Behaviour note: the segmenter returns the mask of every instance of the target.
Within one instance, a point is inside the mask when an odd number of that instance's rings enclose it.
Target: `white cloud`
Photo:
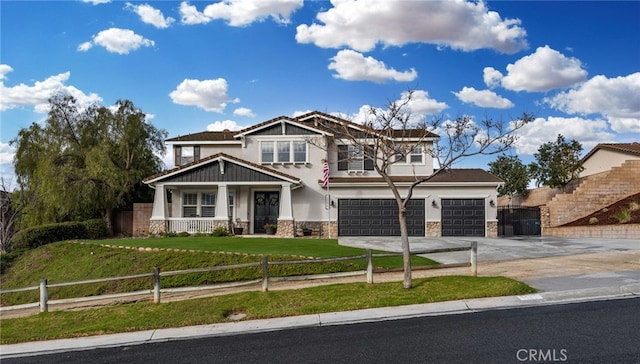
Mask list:
[[[157,28],[163,29],[168,27],[176,20],[170,16],[165,18],[161,11],[155,8],[148,4],[137,5],[127,2],[125,8],[133,10],[137,14],[138,14],[143,22],[147,24],[150,24]]]
[[[502,109],[512,108],[514,106],[511,101],[498,95],[494,92],[490,90],[477,90],[472,87],[465,87],[459,92],[453,92],[463,103],[471,103],[478,106],[483,107]]]
[[[81,44],[77,47],[77,51],[81,52],[85,52],[92,48],[93,47],[93,43],[89,41],[88,41]]]
[[[222,113],[229,102],[236,103],[240,101],[237,99],[231,100],[227,93],[228,86],[225,79],[219,78],[212,80],[205,80],[185,79],[178,85],[176,89],[169,94],[174,103],[184,105],[190,105],[199,107],[207,111],[217,112]]]
[[[401,82],[414,81],[418,75],[414,68],[409,71],[399,72],[392,68],[387,68],[384,62],[376,60],[372,57],[364,57],[361,53],[351,50],[341,50],[331,59],[332,63],[329,64],[328,68],[337,72],[333,77],[351,81],[370,81],[378,83],[383,83],[389,80],[393,80]]]
[[[189,5],[187,1],[183,1],[180,5],[179,11],[181,15],[181,23],[189,25],[200,24],[205,24],[211,21],[211,19],[202,13],[198,11],[194,5]]]
[[[234,121],[232,120],[226,120],[222,121],[216,121],[208,125],[207,128],[208,131],[222,131],[226,130],[235,131],[240,130],[243,128]]]
[[[235,109],[233,113],[234,115],[246,117],[254,117],[255,115],[252,110],[248,108],[241,107],[236,109]]]
[[[292,13],[303,6],[303,0],[274,0],[264,1],[242,0],[225,0],[211,4],[205,7],[203,11],[199,12],[195,6],[191,5],[186,1],[183,1],[180,6],[181,20],[183,24],[202,24],[210,22],[211,20],[224,19],[231,26],[245,26],[257,21],[262,21],[270,16],[276,22],[282,24],[288,24]]]
[[[407,105],[411,111],[414,117],[422,117],[426,115],[431,115],[436,114],[441,112],[449,106],[446,103],[437,101],[433,99],[429,98],[428,92],[423,90],[415,90],[410,100]],[[408,92],[403,92],[401,95],[401,99],[397,102],[402,102],[406,100],[409,94]]]
[[[615,140],[615,134],[611,133],[607,121],[600,119],[587,119],[576,117],[572,118],[554,117],[538,118],[525,126],[517,132],[519,138],[516,144],[516,150],[518,154],[534,155],[541,145],[550,141],[555,141],[558,134],[562,134],[567,140],[575,139],[581,143],[585,151],[589,150],[599,143],[610,142]]]
[[[362,52],[370,51],[379,43],[388,46],[401,46],[408,43],[427,43],[441,45],[464,51],[471,51],[488,47],[504,53],[513,53],[527,48],[526,31],[521,27],[519,19],[502,19],[498,13],[488,10],[484,2],[448,1],[435,1],[377,0],[371,1],[333,0],[333,8],[317,14],[317,20],[323,24],[298,25],[296,39],[300,43],[311,43],[324,48],[338,48],[346,46]]]
[[[89,3],[95,5],[97,5],[109,3],[112,1],[110,0],[81,0],[85,3]]]
[[[5,79],[5,75],[13,71],[13,68],[10,66],[6,64],[0,64],[0,80],[4,80]]]
[[[545,92],[553,89],[569,87],[586,79],[588,73],[582,67],[580,60],[573,58],[568,58],[556,50],[552,49],[548,46],[537,48],[536,52],[520,59],[513,64],[507,65],[507,75],[501,79],[501,84],[504,88],[515,91],[531,91]],[[493,77],[497,76],[496,72],[490,73]]]
[[[79,106],[84,106],[96,103],[100,103],[103,100],[95,93],[86,94],[80,90],[73,86],[65,85],[71,75],[68,71],[57,75],[51,76],[42,81],[35,81],[33,85],[26,85],[22,83],[14,86],[5,87],[4,82],[4,75],[13,69],[7,65],[0,65],[0,72],[3,82],[0,83],[0,93],[2,96],[0,99],[0,110],[6,110],[23,106],[33,106],[35,112],[44,113],[48,112],[49,108],[48,99],[57,93],[66,93],[77,99]]]
[[[0,142],[0,178],[5,187],[10,190],[15,187],[16,180],[14,171],[13,166],[13,159],[15,155],[15,149],[7,143]]]
[[[621,133],[628,132],[640,133],[640,71],[623,77],[609,78],[602,75],[596,76],[573,89],[560,93],[553,97],[544,100],[553,107],[568,113],[581,115],[600,114],[608,118],[613,130]]]
[[[502,73],[495,69],[491,67],[485,67],[483,70],[483,78],[485,85],[490,88],[494,88],[498,86],[500,86],[502,78],[504,77]]]
[[[113,53],[123,54],[127,54],[131,51],[136,50],[142,46],[148,47],[156,45],[154,41],[145,38],[128,29],[111,28],[102,31],[93,37],[92,42],[85,42],[78,46],[78,51],[86,51],[90,49],[92,44],[101,46]]]

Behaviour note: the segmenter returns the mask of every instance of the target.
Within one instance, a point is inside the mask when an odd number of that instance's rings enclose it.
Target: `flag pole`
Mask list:
[[[328,237],[331,238],[331,203],[329,183],[329,166],[328,161],[324,160],[323,163],[323,179],[322,181],[323,187],[326,187],[325,202],[325,207],[328,211],[328,215],[327,219],[328,225]]]

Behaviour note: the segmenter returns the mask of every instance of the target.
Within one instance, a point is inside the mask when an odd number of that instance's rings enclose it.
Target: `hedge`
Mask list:
[[[106,237],[108,233],[106,222],[100,219],[95,219],[82,222],[67,222],[43,225],[33,227],[21,230],[14,235],[13,244],[13,249],[32,249],[52,242],[76,239],[98,239]]]

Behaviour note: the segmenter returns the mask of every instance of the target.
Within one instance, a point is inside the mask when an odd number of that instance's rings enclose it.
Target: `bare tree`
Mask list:
[[[348,144],[355,146],[366,159],[373,161],[374,170],[381,176],[390,189],[398,205],[401,238],[403,255],[404,277],[403,286],[408,289],[412,287],[410,252],[406,215],[407,205],[411,199],[414,189],[422,183],[441,173],[447,173],[454,163],[464,158],[481,155],[490,155],[504,152],[511,148],[517,139],[515,132],[533,119],[532,115],[525,113],[520,117],[507,123],[487,118],[481,121],[475,121],[473,117],[467,115],[458,117],[454,120],[445,120],[439,117],[432,120],[416,120],[409,107],[414,91],[410,89],[401,100],[389,102],[384,110],[372,107],[369,110],[369,119],[362,124],[348,123],[327,125],[333,135],[333,143]],[[438,164],[437,171],[427,176],[419,176],[414,171],[414,178],[403,196],[390,174],[390,166],[405,159],[420,148],[431,145],[430,141],[434,142],[432,148],[423,151],[430,154]]]

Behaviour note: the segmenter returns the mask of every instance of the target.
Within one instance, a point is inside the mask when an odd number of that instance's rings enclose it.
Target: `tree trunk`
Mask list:
[[[105,220],[108,234],[111,238],[114,234],[113,221],[114,214],[114,210],[110,208],[103,210],[103,219]]]
[[[403,265],[404,273],[403,286],[406,290],[412,288],[412,283],[411,260],[408,232],[406,220],[406,210],[404,207],[400,207],[399,212],[399,219],[400,225],[401,237],[403,256]]]

